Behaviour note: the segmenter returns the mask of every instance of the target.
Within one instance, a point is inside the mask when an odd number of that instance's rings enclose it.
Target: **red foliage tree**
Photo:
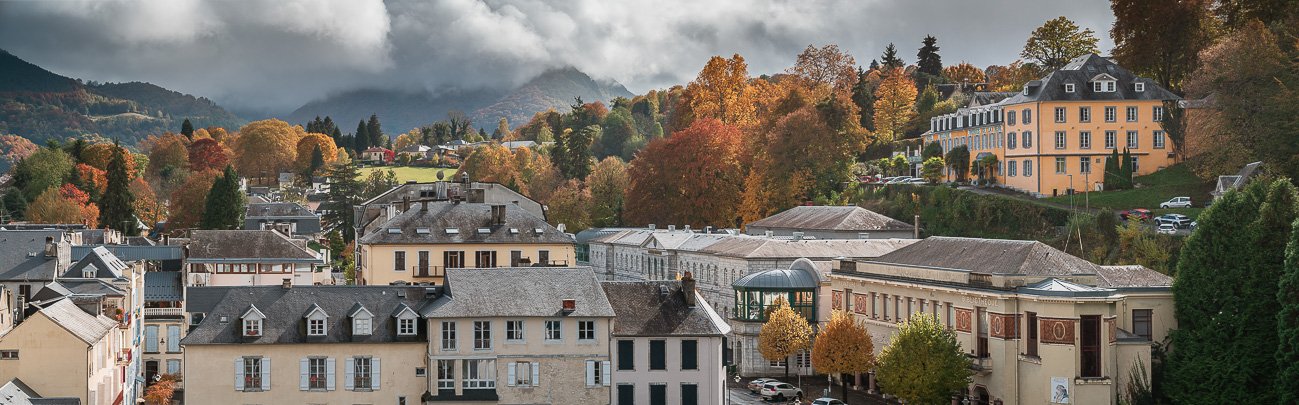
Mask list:
[[[628,172],[630,180],[624,217],[628,224],[665,224],[735,226],[744,178],[744,171],[740,161],[742,146],[742,134],[739,128],[711,118],[695,120],[689,127],[668,137],[651,142],[632,162]]]
[[[189,147],[189,159],[190,169],[195,172],[210,170],[222,170],[229,164],[230,160],[229,154],[223,146],[218,142],[210,138],[205,138],[194,141]]]

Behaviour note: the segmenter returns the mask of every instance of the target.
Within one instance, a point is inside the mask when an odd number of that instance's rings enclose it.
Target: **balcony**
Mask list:
[[[421,266],[417,265],[411,267],[411,274],[417,278],[445,277],[445,267],[441,266]]]
[[[144,308],[144,315],[146,319],[157,317],[178,317],[183,316],[183,308]]]

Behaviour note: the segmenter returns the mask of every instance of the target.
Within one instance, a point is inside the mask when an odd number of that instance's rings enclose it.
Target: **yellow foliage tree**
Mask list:
[[[107,143],[101,143],[88,146],[84,149],[81,155],[81,161],[91,166],[101,170],[107,170],[108,163],[111,161],[116,149],[121,149],[126,156],[132,156],[131,152],[122,147]],[[137,168],[134,159],[125,159],[126,170],[129,178],[134,178],[137,174]]]
[[[234,154],[233,159],[236,170],[243,175],[250,177],[274,178],[281,172],[287,171],[293,168],[297,157],[296,144],[307,133],[299,126],[292,126],[285,122],[277,119],[269,119],[249,123],[241,128],[232,148]]]
[[[394,140],[392,149],[395,151],[399,150],[408,146],[417,145],[422,137],[422,135],[418,129],[413,129],[406,133],[398,135],[396,139]]]
[[[871,337],[864,324],[847,311],[833,311],[831,319],[819,332],[813,345],[811,356],[813,366],[817,372],[828,374],[858,374],[867,372],[874,367],[875,361]],[[847,399],[847,381],[843,385],[843,396]]]
[[[792,67],[787,69],[786,72],[797,76],[804,80],[811,88],[818,89],[824,86],[837,92],[849,92],[858,79],[855,69],[856,65],[855,59],[850,55],[841,51],[837,45],[830,44],[819,48],[809,44],[798,56],[796,64]],[[822,92],[817,96],[824,96]]]
[[[943,75],[950,80],[956,83],[983,83],[986,79],[984,71],[968,63],[962,62],[962,63],[945,67],[943,71]]]
[[[1039,71],[1036,65],[1026,64],[1018,60],[1007,66],[990,66],[988,70],[989,73],[987,79],[992,91],[1005,92],[1009,92],[1020,91],[1026,82],[1037,79],[1039,75]]]
[[[27,207],[25,214],[28,220],[34,223],[55,224],[77,224],[82,223],[83,219],[82,207],[76,203],[64,197],[58,188],[52,187],[43,192]]]
[[[785,361],[785,374],[788,375],[788,365],[787,358],[791,355],[808,348],[812,332],[811,327],[803,316],[792,310],[785,299],[779,298],[773,302],[766,321],[761,328],[759,335],[759,351],[763,357],[771,361]]]
[[[317,169],[323,169],[336,161],[338,149],[332,138],[327,135],[316,133],[308,133],[298,140],[296,147],[296,154],[295,167],[298,173],[305,173],[311,164],[314,150],[317,146],[320,148],[324,165]]]
[[[874,106],[874,121],[876,128],[876,137],[879,142],[893,142],[902,132],[903,128],[917,113],[915,109],[915,101],[918,93],[915,84],[901,68],[897,68],[886,74],[876,93],[876,100]]]
[[[755,118],[753,91],[748,82],[747,64],[742,56],[735,54],[729,60],[719,56],[712,56],[696,79],[687,86],[686,93],[688,98],[687,105],[694,119],[707,118],[716,118],[725,123],[742,126],[752,123]]]

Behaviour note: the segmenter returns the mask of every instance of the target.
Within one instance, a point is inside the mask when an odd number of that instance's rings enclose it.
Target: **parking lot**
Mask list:
[[[740,384],[728,380],[728,404],[737,405],[780,404],[794,404],[795,400],[777,401],[764,401],[757,394],[750,392],[747,388],[747,383],[753,378],[745,378]],[[799,403],[806,405],[811,403],[812,399],[823,396],[828,384],[822,379],[804,378],[800,386],[797,377],[782,380],[799,386],[803,391],[805,396]],[[896,405],[896,402],[886,401],[876,396],[868,395],[859,391],[850,391],[847,404],[854,405]],[[841,397],[840,387],[834,386],[830,397],[837,398]]]

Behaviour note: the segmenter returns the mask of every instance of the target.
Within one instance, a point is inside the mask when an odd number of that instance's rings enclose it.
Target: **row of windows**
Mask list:
[[[350,391],[375,391],[381,387],[381,362],[379,358],[370,356],[356,356],[344,358],[344,389]],[[334,391],[336,387],[336,360],[331,357],[307,357],[299,360],[299,391]],[[238,391],[269,391],[271,387],[271,358],[253,356],[236,359],[234,365],[234,389]]]
[[[413,336],[417,334],[418,329],[417,325],[418,319],[416,315],[404,313],[396,319],[396,329],[398,336]],[[313,313],[307,317],[307,336],[324,336],[328,334],[327,317]],[[371,335],[373,330],[373,320],[368,314],[360,313],[352,318],[352,335]],[[250,316],[243,319],[242,323],[243,336],[251,337],[262,336],[263,328],[263,319],[255,316]]]
[[[1136,149],[1141,147],[1139,131],[1132,130],[1126,132],[1125,147],[1129,149]],[[1166,146],[1166,133],[1161,130],[1156,130],[1152,132],[1151,145],[1154,149],[1164,149]],[[1092,145],[1092,133],[1089,131],[1079,131],[1077,137],[1078,147],[1081,149],[1091,149]],[[1066,131],[1056,131],[1054,138],[1054,145],[1056,149],[1064,149],[1068,148],[1068,135]],[[1104,149],[1117,149],[1117,131],[1104,131]]]
[[[668,392],[668,385],[665,383],[650,383],[647,387],[649,391],[649,404],[656,405],[667,404]],[[619,383],[617,386],[616,393],[616,405],[636,405],[635,398],[636,385]],[[694,383],[682,383],[680,386],[680,404],[685,405],[698,405],[698,386]]]
[[[456,372],[460,371],[461,389],[493,389],[497,387],[496,366],[496,359],[466,359],[462,360],[440,359],[436,362],[437,372],[437,386],[439,390],[452,390],[456,388]],[[540,386],[542,364],[538,361],[512,361],[507,363],[505,385],[512,387],[536,387]],[[586,388],[608,386],[610,381],[610,369],[608,361],[587,360],[585,371]],[[460,367],[456,368],[456,361],[460,361]]]
[[[491,350],[493,346],[492,332],[493,322],[489,320],[483,321],[472,321],[472,350]],[[442,321],[440,325],[440,345],[442,351],[455,351],[459,349],[459,342],[456,321]],[[525,343],[527,337],[524,320],[506,320],[505,325],[505,344]],[[545,320],[543,340],[547,342],[562,342],[564,338],[563,325],[563,320]],[[577,320],[577,341],[582,342],[595,342],[597,335],[596,324],[595,320]]]
[[[1002,116],[1002,110],[997,109],[993,110],[988,110],[965,112],[964,115],[951,114],[943,117],[936,117],[931,119],[931,130],[936,132],[949,130],[966,127],[981,126],[1001,122]]]
[[[166,325],[166,336],[162,338],[159,334],[161,329],[159,325],[145,325],[145,352],[152,353],[158,353],[160,348],[160,342],[165,344],[167,353],[179,353],[181,336],[180,325]]]
[[[273,264],[257,263],[238,263],[236,264],[196,264],[196,266],[204,266],[203,270],[208,270],[215,273],[246,273],[250,274],[255,273],[289,273],[295,271],[295,265],[291,263],[277,263]],[[201,271],[199,268],[194,270]]]
[[[932,314],[941,323],[950,327],[952,320],[952,303],[939,301],[873,292],[865,293],[855,293],[850,288],[842,291],[833,291],[837,294],[842,294],[841,301],[832,302],[832,308],[869,316],[872,319],[901,323],[917,313]]]
[[[617,345],[617,370],[622,371],[636,371],[635,340],[618,340]],[[649,350],[648,371],[667,371],[666,340],[649,340]],[[680,340],[680,370],[698,370],[698,341],[691,339]]]
[[[1077,122],[1084,123],[1089,123],[1092,119],[1091,107],[1087,106],[1082,106],[1077,108]],[[1064,123],[1068,122],[1068,107],[1054,107],[1054,123]],[[1129,106],[1125,108],[1125,120],[1128,122],[1139,122],[1139,107],[1135,106]],[[1103,109],[1104,118],[1105,122],[1117,122],[1117,106],[1105,106]],[[1165,110],[1163,106],[1152,106],[1152,121],[1159,122],[1163,120]]]

